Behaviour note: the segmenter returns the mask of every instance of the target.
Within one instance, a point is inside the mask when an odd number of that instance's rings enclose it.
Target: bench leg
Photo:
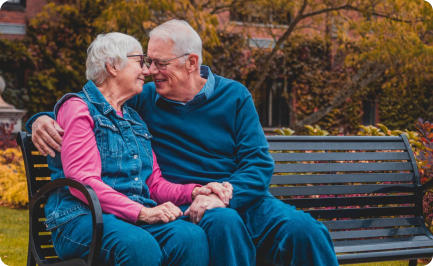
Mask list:
[[[417,259],[413,259],[415,260],[410,260],[409,262],[409,266],[416,266],[417,264]]]
[[[27,262],[27,266],[35,266],[36,264],[35,259],[34,259],[30,249],[30,245],[29,243],[28,249]]]

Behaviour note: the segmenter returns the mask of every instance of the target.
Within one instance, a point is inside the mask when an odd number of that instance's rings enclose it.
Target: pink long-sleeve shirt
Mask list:
[[[118,217],[132,222],[136,222],[140,211],[143,205],[131,200],[125,195],[115,190],[103,182],[101,178],[101,159],[93,130],[94,124],[86,103],[80,98],[74,97],[69,99],[61,106],[57,115],[57,121],[64,131],[61,153],[61,159],[65,176],[93,188],[97,195],[104,212],[113,214]],[[159,203],[170,201],[177,205],[191,203],[192,199],[191,197],[192,191],[199,184],[187,184],[185,185],[172,183],[163,178],[154,153],[152,150],[153,158],[153,170],[151,175],[146,181],[152,199]],[[77,190],[70,188],[71,194],[83,201],[86,202],[85,197]]]

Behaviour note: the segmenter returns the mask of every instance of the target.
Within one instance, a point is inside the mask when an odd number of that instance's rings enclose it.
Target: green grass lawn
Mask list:
[[[0,206],[0,257],[2,261],[6,264],[10,266],[19,266],[26,265],[27,257],[28,233],[28,210],[22,210],[12,209]]]
[[[19,266],[26,265],[28,238],[28,210],[21,210],[11,209],[0,206],[0,257],[3,262],[9,266]],[[354,266],[404,266],[408,265],[408,261],[394,261],[390,262],[373,263],[355,264],[350,264]],[[425,265],[420,263],[417,265]]]

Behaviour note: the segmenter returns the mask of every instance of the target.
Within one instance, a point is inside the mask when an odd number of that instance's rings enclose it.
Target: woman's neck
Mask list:
[[[122,110],[121,109],[123,105],[127,100],[128,98],[125,96],[123,96],[119,93],[120,91],[115,83],[108,81],[107,81],[96,87],[98,87],[101,93],[107,101],[117,112],[121,112]]]

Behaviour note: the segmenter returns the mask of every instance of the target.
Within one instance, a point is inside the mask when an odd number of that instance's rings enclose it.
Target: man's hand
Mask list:
[[[216,194],[226,206],[228,205],[230,200],[232,197],[233,190],[233,186],[228,182],[224,182],[220,183],[216,182],[211,182],[203,186],[194,188],[193,192],[192,193],[192,197],[194,200],[196,196],[201,195],[208,195],[212,193]]]
[[[190,220],[194,223],[198,223],[202,218],[204,214],[205,211],[211,209],[221,207],[226,207],[226,206],[217,195],[213,194],[209,195],[198,195],[194,200],[190,206],[185,212],[185,215],[190,216]]]
[[[140,211],[139,215],[138,220],[144,222],[148,224],[153,224],[161,222],[166,223],[176,220],[177,218],[183,214],[182,212],[177,206],[170,202],[166,202],[162,204],[152,208],[143,207]]]
[[[41,116],[35,120],[32,126],[32,140],[35,146],[41,154],[45,156],[49,155],[54,158],[55,154],[54,149],[60,152],[61,151],[62,137],[63,133],[64,133],[63,129],[59,126],[57,122],[48,116],[44,115],[45,116]]]

